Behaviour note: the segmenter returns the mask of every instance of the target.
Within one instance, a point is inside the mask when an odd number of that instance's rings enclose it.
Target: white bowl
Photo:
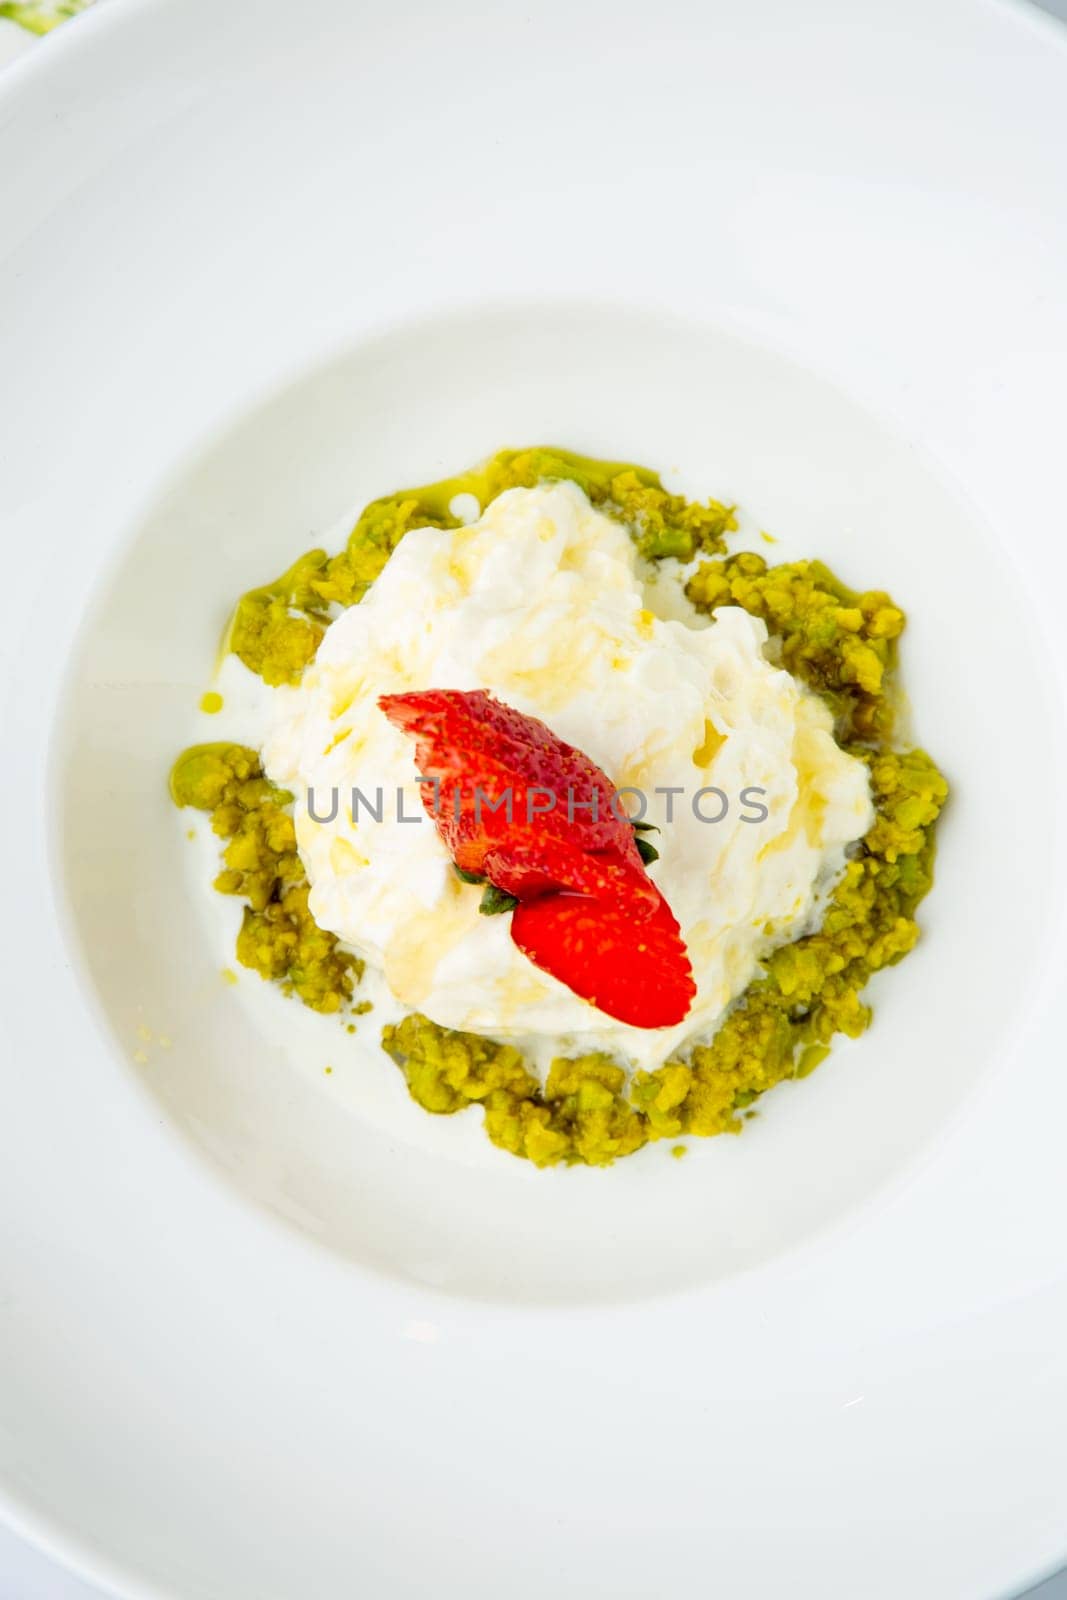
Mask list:
[[[1064,668],[1056,637],[1066,565],[1058,537],[1065,226],[1060,179],[1067,55],[1051,26],[1014,7],[786,5],[496,8],[483,19],[412,4],[372,13],[321,0],[299,29],[283,1],[114,0],[14,67],[0,90],[0,128],[21,159],[0,169],[0,496],[7,555],[4,1008],[9,1090],[0,1176],[12,1230],[3,1247],[3,1488],[11,1520],[123,1594],[265,1599],[341,1594],[654,1593],[682,1585],[740,1595],[1000,1595],[1067,1556],[1064,1514],[1063,1044],[1056,1010],[1064,958]],[[795,555],[820,555],[858,585],[886,585],[910,612],[904,658],[916,729],[954,783],[920,949],[872,987],[874,1029],[768,1100],[742,1139],[697,1142],[680,1164],[655,1147],[609,1171],[535,1171],[489,1147],[475,1117],[427,1118],[390,1064],[245,977],[227,990],[215,907],[164,787],[169,759],[193,736],[226,606],[369,497],[461,467],[499,447],[547,440],[657,465],[684,489],[736,498]]]

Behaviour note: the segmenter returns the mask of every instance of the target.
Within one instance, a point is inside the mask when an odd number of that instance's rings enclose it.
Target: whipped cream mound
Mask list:
[[[275,690],[263,757],[269,777],[294,792],[298,846],[310,880],[313,917],[379,969],[395,1000],[445,1026],[515,1041],[543,1071],[552,1056],[599,1048],[637,1066],[656,1066],[689,1038],[708,1037],[771,949],[815,927],[852,844],[874,820],[866,768],[836,745],[826,705],[765,657],[766,627],[739,607],[679,621],[677,599],[663,605],[664,582],[645,586],[633,544],[622,526],[593,507],[578,486],[563,482],[504,492],[477,521],[456,530],[416,529],[406,535],[364,599],[333,621],[300,685]],[[376,704],[380,694],[433,687],[488,690],[587,753],[618,787],[642,791],[660,858],[649,870],[673,909],[687,943],[698,992],[688,1018],[671,1029],[646,1030],[615,1022],[529,962],[510,941],[508,916],[479,914],[480,889],[461,884],[421,800],[413,742],[389,723]]]

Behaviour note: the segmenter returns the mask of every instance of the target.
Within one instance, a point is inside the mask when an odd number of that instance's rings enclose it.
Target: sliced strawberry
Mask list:
[[[423,798],[453,856],[467,871],[481,870],[458,858],[455,845],[469,858],[479,841],[501,840],[508,834],[538,833],[567,840],[587,851],[611,851],[636,865],[640,862],[629,821],[613,812],[614,789],[609,779],[586,755],[558,738],[544,723],[510,708],[484,691],[429,690],[381,697],[378,703],[388,719],[415,739],[419,772],[438,781],[437,810],[433,785],[423,785]],[[482,804],[480,818],[474,819],[475,788],[494,802],[511,793],[511,816]]]
[[[514,942],[535,965],[548,972],[604,1013],[626,1023],[645,1028],[664,1027],[683,1021],[697,992],[684,942],[670,907],[657,891],[659,905],[652,915],[636,922],[626,904],[570,894],[551,894],[519,904],[513,912],[511,930]]]
[[[556,891],[564,891],[611,900],[618,899],[629,904],[636,919],[646,916],[656,909],[661,897],[641,865],[637,867],[609,852],[588,853],[568,841],[545,835],[513,835],[488,850],[483,859],[482,874],[498,887],[523,900]]]
[[[422,798],[452,859],[463,872],[480,876],[519,901],[512,914],[511,937],[529,959],[610,1016],[641,1027],[666,1027],[685,1018],[696,991],[685,945],[670,907],[647,875],[629,820],[613,811],[614,788],[602,770],[580,751],[557,738],[546,725],[503,704],[484,691],[433,690],[380,697],[383,714],[415,740],[418,769],[425,779]]]
[[[486,854],[497,848],[504,848],[514,837],[547,834],[539,796],[534,795],[532,808],[527,808],[528,790],[514,774],[486,756],[479,756],[476,774],[463,769],[459,761],[437,757],[420,745],[417,754],[420,775],[435,781],[422,784],[423,803],[452,858],[463,870],[484,875]]]

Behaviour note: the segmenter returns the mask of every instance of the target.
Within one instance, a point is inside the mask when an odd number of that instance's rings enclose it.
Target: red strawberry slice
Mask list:
[[[604,1013],[620,1021],[645,1028],[664,1027],[683,1021],[697,992],[684,942],[670,907],[657,890],[658,907],[652,915],[635,923],[625,903],[609,902],[571,894],[550,894],[518,905],[512,914],[511,937],[532,963],[553,975]]]
[[[645,916],[655,909],[659,898],[657,889],[645,873],[642,864],[635,867],[609,852],[587,853],[568,841],[548,836],[524,836],[517,833],[485,852],[481,872],[494,885],[523,900],[560,890],[608,899],[621,899],[629,903],[635,916]]]
[[[392,723],[414,737],[420,774],[438,780],[437,810],[433,785],[423,785],[423,801],[458,864],[468,871],[481,871],[481,864],[471,864],[479,848],[513,835],[532,832],[564,839],[586,851],[612,851],[640,868],[641,864],[629,822],[611,809],[615,789],[604,773],[585,754],[557,737],[544,723],[508,707],[485,691],[430,690],[381,697],[378,704]],[[511,817],[484,804],[475,819],[475,789],[495,803],[511,791]]]
[[[662,1028],[685,1018],[696,991],[685,945],[670,907],[647,875],[629,820],[613,811],[614,786],[592,759],[560,739],[543,723],[501,703],[484,691],[431,690],[381,697],[378,704],[391,722],[415,739],[418,771],[431,782],[423,785],[423,801],[456,865],[518,898],[511,924],[512,939],[531,961],[609,1015],[637,1026]]]

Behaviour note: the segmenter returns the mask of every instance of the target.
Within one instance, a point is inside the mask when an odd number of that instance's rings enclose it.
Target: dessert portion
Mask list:
[[[870,1017],[859,996],[871,972],[900,958],[916,941],[915,908],[931,882],[933,828],[947,786],[926,754],[895,748],[891,681],[903,615],[882,592],[852,593],[814,561],[771,566],[753,552],[725,553],[736,520],[728,507],[670,496],[651,471],[545,451],[506,452],[466,477],[371,504],[338,556],[314,550],[279,580],[238,603],[227,645],[271,689],[267,731],[256,746],[203,745],[185,753],[171,775],[175,800],[207,810],[226,847],[217,889],[246,899],[237,959],[315,1008],[351,1019],[365,1009],[359,982],[370,968],[385,999],[358,1027],[377,1030],[421,1106],[442,1113],[481,1103],[491,1139],[537,1162],[608,1162],[656,1138],[733,1131],[767,1087],[812,1070],[835,1032],[860,1033]]]

